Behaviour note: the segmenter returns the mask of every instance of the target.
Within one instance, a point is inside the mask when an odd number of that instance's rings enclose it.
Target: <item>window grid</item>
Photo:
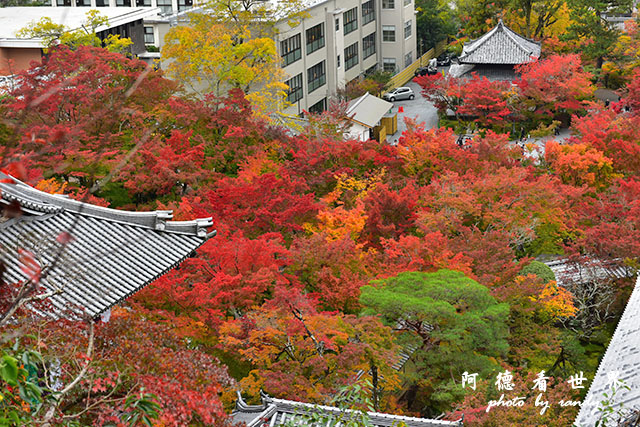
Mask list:
[[[343,13],[344,27],[344,35],[348,34],[358,28],[357,15],[357,7],[349,10]]]
[[[149,26],[145,26],[144,29],[144,41],[146,45],[153,45],[155,42],[154,34],[154,30],[153,27]]]
[[[309,113],[319,114],[323,112],[327,109],[327,98],[323,98],[323,99],[313,105],[308,109]]]
[[[285,82],[289,88],[287,92],[287,96],[286,100],[291,103],[294,103],[303,98],[303,77],[302,72],[296,76]]]
[[[173,12],[172,4],[171,0],[157,0],[157,6],[162,10],[160,11],[164,14],[169,14]]]
[[[325,46],[325,41],[323,27],[322,23],[311,28],[306,31],[306,43],[307,55]]]
[[[358,41],[345,49],[345,70],[349,70],[358,64]]]
[[[412,33],[412,23],[410,19],[409,21],[405,22],[404,29],[404,38],[406,39],[410,37]]]
[[[287,66],[301,58],[301,34],[297,34],[281,42],[281,56],[283,60],[283,66]]]
[[[394,9],[395,7],[395,0],[382,0],[382,8],[385,9]]]
[[[363,59],[365,59],[373,55],[376,51],[375,36],[376,32],[373,32],[373,33],[363,38]]]
[[[311,93],[326,83],[325,65],[325,61],[322,61],[307,70],[308,74],[308,93]]]
[[[395,73],[396,71],[396,62],[395,58],[383,58],[383,71]]]
[[[411,0],[404,0],[404,5],[405,7],[411,4]]]
[[[405,55],[405,68],[409,66],[410,66],[413,61],[412,52],[409,52],[409,53]]]
[[[383,33],[383,41],[386,42],[395,42],[395,26],[384,26],[382,27]]]
[[[362,19],[363,25],[364,25],[375,20],[375,7],[374,0],[370,0],[362,4]]]

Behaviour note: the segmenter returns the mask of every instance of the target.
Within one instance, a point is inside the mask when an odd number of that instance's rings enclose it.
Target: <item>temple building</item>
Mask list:
[[[34,275],[34,270],[41,270],[38,286],[45,292],[56,292],[50,299],[52,315],[76,316],[95,319],[175,267],[188,257],[195,255],[195,251],[216,232],[207,230],[212,226],[212,218],[187,221],[171,221],[172,211],[131,212],[102,207],[71,199],[63,195],[42,192],[0,172],[0,180],[9,182],[0,183],[2,214],[0,218],[0,245],[3,249],[0,258],[6,269],[3,276],[4,283],[24,283]]]
[[[500,20],[497,26],[487,33],[475,40],[470,41],[464,45],[462,53],[458,60],[459,64],[453,64],[448,73],[454,77],[461,77],[474,72],[491,80],[513,80],[516,74],[514,68],[517,65],[533,61],[540,57],[541,49],[541,43],[526,38],[518,34],[509,28]]]
[[[247,427],[273,427],[287,425],[296,425],[313,427],[336,426],[346,425],[350,422],[359,422],[364,414],[356,411],[329,406],[309,404],[290,400],[271,398],[265,394],[261,394],[262,401],[260,405],[248,405],[238,392],[238,399],[232,417],[235,422],[245,423]],[[371,426],[378,427],[404,426],[409,427],[463,427],[463,420],[453,421],[448,421],[428,419],[372,412],[368,412],[366,415]],[[310,424],[309,419],[320,420]]]

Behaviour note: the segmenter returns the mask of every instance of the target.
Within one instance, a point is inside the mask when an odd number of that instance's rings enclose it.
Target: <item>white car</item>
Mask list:
[[[413,100],[415,97],[414,93],[412,89],[408,87],[399,87],[383,95],[383,99],[393,102],[397,100],[402,100],[406,99]]]

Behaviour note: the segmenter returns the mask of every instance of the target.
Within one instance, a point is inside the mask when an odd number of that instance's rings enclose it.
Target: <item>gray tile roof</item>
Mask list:
[[[116,210],[83,203],[63,196],[44,193],[16,180],[14,184],[0,182],[0,206],[4,207],[17,202],[21,205],[22,215],[16,218],[2,217],[0,221],[0,256],[7,268],[3,281],[9,283],[18,283],[29,278],[19,257],[19,249],[31,252],[41,268],[50,270],[41,278],[39,286],[49,291],[61,288],[61,293],[50,298],[54,311],[70,310],[74,313],[96,317],[144,287],[179,264],[216,232],[208,233],[207,229],[212,226],[211,218],[188,221],[169,221],[172,217],[172,211],[135,212]],[[70,233],[71,238],[63,251],[58,236],[65,232]],[[3,173],[0,178],[8,178]]]
[[[540,43],[523,37],[511,30],[500,20],[497,26],[481,37],[465,44],[459,60],[460,64],[503,64],[515,65],[529,62],[540,56],[541,48]]]
[[[393,104],[377,97],[367,92],[367,93],[358,98],[351,101],[348,106],[346,114],[349,119],[362,124],[370,128],[372,128],[378,124],[383,116],[393,107]]]
[[[564,287],[569,284],[578,285],[587,283],[595,280],[618,279],[628,277],[633,277],[636,273],[634,269],[627,267],[621,266],[620,260],[605,261],[596,259],[583,258],[573,261],[566,258],[559,258],[552,261],[546,261],[545,264],[549,266],[556,276],[556,281],[559,285]]]
[[[272,398],[262,394],[262,405],[247,405],[238,392],[238,399],[232,417],[235,422],[243,422],[249,427],[270,427],[281,426],[288,422],[292,422],[299,426],[311,427],[338,426],[343,424],[339,421],[349,421],[356,413],[351,410],[345,410],[330,406],[316,405],[288,400]],[[462,426],[462,420],[456,421],[446,421],[411,417],[373,412],[368,412],[368,417],[372,425],[376,427],[386,427],[402,425],[409,427],[429,427]],[[308,415],[317,414],[323,419],[322,424],[316,423],[310,425]]]
[[[617,387],[618,391],[613,396],[612,405],[616,411],[620,412],[621,418],[625,418],[627,411],[640,409],[640,285],[640,278],[638,278],[634,289],[629,299],[624,312],[617,326],[616,330],[602,359],[575,422],[576,427],[592,427],[601,419],[601,414],[598,410],[607,393],[611,397],[611,391],[616,379],[624,382],[630,389]],[[612,416],[611,421],[601,426],[620,426],[618,416]]]

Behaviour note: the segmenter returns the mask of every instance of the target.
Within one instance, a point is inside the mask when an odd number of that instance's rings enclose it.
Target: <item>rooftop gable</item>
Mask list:
[[[465,44],[462,54],[459,58],[460,64],[480,64],[513,65],[525,63],[532,61],[540,56],[541,48],[540,43],[526,38],[518,34],[509,28],[500,20],[497,26],[481,37],[477,39]]]
[[[172,211],[134,212],[111,209],[76,201],[64,196],[45,193],[14,179],[15,183],[0,183],[2,208],[18,202],[23,214],[16,218],[0,217],[0,245],[3,249],[0,257],[6,268],[3,280],[8,283],[19,283],[30,279],[20,258],[19,249],[31,253],[41,269],[50,269],[38,283],[47,291],[60,291],[49,299],[57,312],[69,310],[74,313],[95,318],[149,284],[178,265],[215,233],[206,231],[212,224],[212,218],[207,218],[190,221],[171,221]],[[0,173],[0,177],[7,181],[13,178]],[[70,233],[70,239],[59,238]],[[63,250],[63,240],[69,240]]]
[[[356,418],[359,413],[352,410],[322,405],[317,405],[289,400],[272,398],[262,393],[262,405],[248,405],[238,392],[238,399],[232,417],[235,422],[243,422],[249,427],[260,427],[267,426],[274,427],[297,422],[304,423],[310,414],[318,414],[327,423],[337,420],[339,426],[343,424],[339,421],[348,421]],[[462,420],[454,421],[446,421],[387,414],[375,412],[367,412],[370,423],[374,427],[386,427],[402,425],[409,427],[428,427],[463,426]],[[299,425],[309,425],[305,423]]]
[[[349,119],[364,125],[372,129],[393,106],[393,104],[368,93],[350,102],[346,112],[346,114]]]

